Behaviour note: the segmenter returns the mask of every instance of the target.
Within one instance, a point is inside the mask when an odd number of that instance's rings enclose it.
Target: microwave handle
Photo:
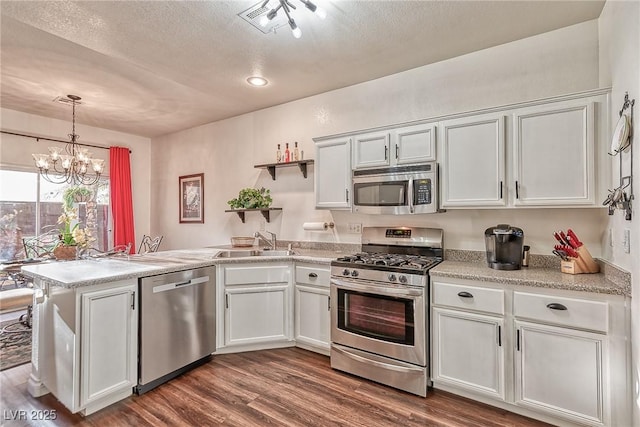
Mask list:
[[[408,183],[408,195],[407,193],[408,199],[408,204],[410,212],[412,215],[414,212],[414,197],[413,193],[414,189],[414,179],[410,176]]]

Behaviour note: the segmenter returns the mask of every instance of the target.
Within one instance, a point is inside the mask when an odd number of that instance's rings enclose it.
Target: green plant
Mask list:
[[[270,195],[270,190],[264,188],[264,187],[259,190],[252,188],[247,188],[240,190],[237,198],[232,199],[227,202],[232,209],[248,209],[269,208],[272,202],[272,199]]]
[[[80,186],[70,187],[65,190],[63,194],[63,209],[69,211],[73,208],[73,204],[80,201],[85,202],[91,200],[93,195],[93,191],[89,188]]]

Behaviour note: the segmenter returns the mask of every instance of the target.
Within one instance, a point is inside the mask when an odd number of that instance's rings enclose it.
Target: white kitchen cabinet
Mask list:
[[[432,380],[435,387],[527,416],[560,425],[616,426],[630,425],[631,411],[629,373],[629,300],[623,296],[520,286],[436,276],[432,280]]]
[[[81,297],[81,310],[82,314],[80,346],[81,380],[80,406],[88,409],[95,404],[99,405],[101,400],[113,395],[123,393],[128,396],[137,382],[137,317],[135,297],[137,286],[133,284],[95,291],[82,292]]]
[[[30,380],[30,390],[37,392],[36,396],[50,392],[73,413],[80,412],[87,415],[129,396],[137,382],[138,328],[138,317],[136,297],[137,289],[137,279],[131,279],[97,285],[69,288],[57,287],[39,279],[34,281],[37,295],[42,293],[43,297],[34,307],[34,332],[32,359],[33,369],[39,381]]]
[[[503,320],[500,318],[455,310],[448,310],[440,308],[433,308],[433,315],[433,381],[450,384],[499,399],[504,400],[504,349],[502,345]]]
[[[525,322],[515,321],[517,335],[515,404],[555,415],[577,422],[595,425],[604,425],[604,399],[608,397],[604,389],[605,377],[603,362],[605,351],[605,335]]]
[[[295,267],[295,334],[296,346],[324,354],[329,356],[330,348],[330,273],[329,266],[304,263],[298,263]]]
[[[503,113],[473,116],[445,121],[439,123],[441,148],[440,152],[441,188],[441,208],[482,206],[489,207],[500,207],[506,205],[505,191],[504,187],[506,178],[505,171],[505,122]]]
[[[316,208],[321,209],[351,209],[351,139],[348,137],[342,137],[315,143],[316,156],[315,165],[315,190]]]
[[[223,336],[220,348],[224,352],[243,350],[252,350],[294,345],[293,340],[293,310],[292,287],[290,280],[291,266],[287,263],[256,263],[221,265],[219,275],[222,285],[222,306],[218,306],[222,315],[218,318],[222,326],[219,330]]]
[[[400,127],[391,130],[390,137],[390,144],[392,163],[395,159],[395,164],[401,165],[408,164],[422,163],[436,160],[436,125],[432,123]]]
[[[593,205],[595,201],[594,140],[594,103],[587,98],[525,108],[513,112],[513,165],[515,192],[514,206]]]
[[[353,138],[353,161],[352,165],[353,169],[357,169],[388,166],[390,163],[389,132],[385,131],[356,135]]]

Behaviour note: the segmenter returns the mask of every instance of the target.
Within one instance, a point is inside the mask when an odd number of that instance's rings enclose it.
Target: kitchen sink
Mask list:
[[[281,256],[289,256],[294,254],[294,252],[289,250],[232,250],[230,251],[223,251],[216,255],[216,258],[240,258],[245,257],[268,256],[274,257]]]

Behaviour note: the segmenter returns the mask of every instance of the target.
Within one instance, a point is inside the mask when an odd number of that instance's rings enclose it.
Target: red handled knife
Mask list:
[[[568,229],[567,232],[567,233],[571,240],[572,244],[575,248],[579,248],[579,247],[583,246],[583,243],[579,240],[577,236],[573,231],[572,229]]]

